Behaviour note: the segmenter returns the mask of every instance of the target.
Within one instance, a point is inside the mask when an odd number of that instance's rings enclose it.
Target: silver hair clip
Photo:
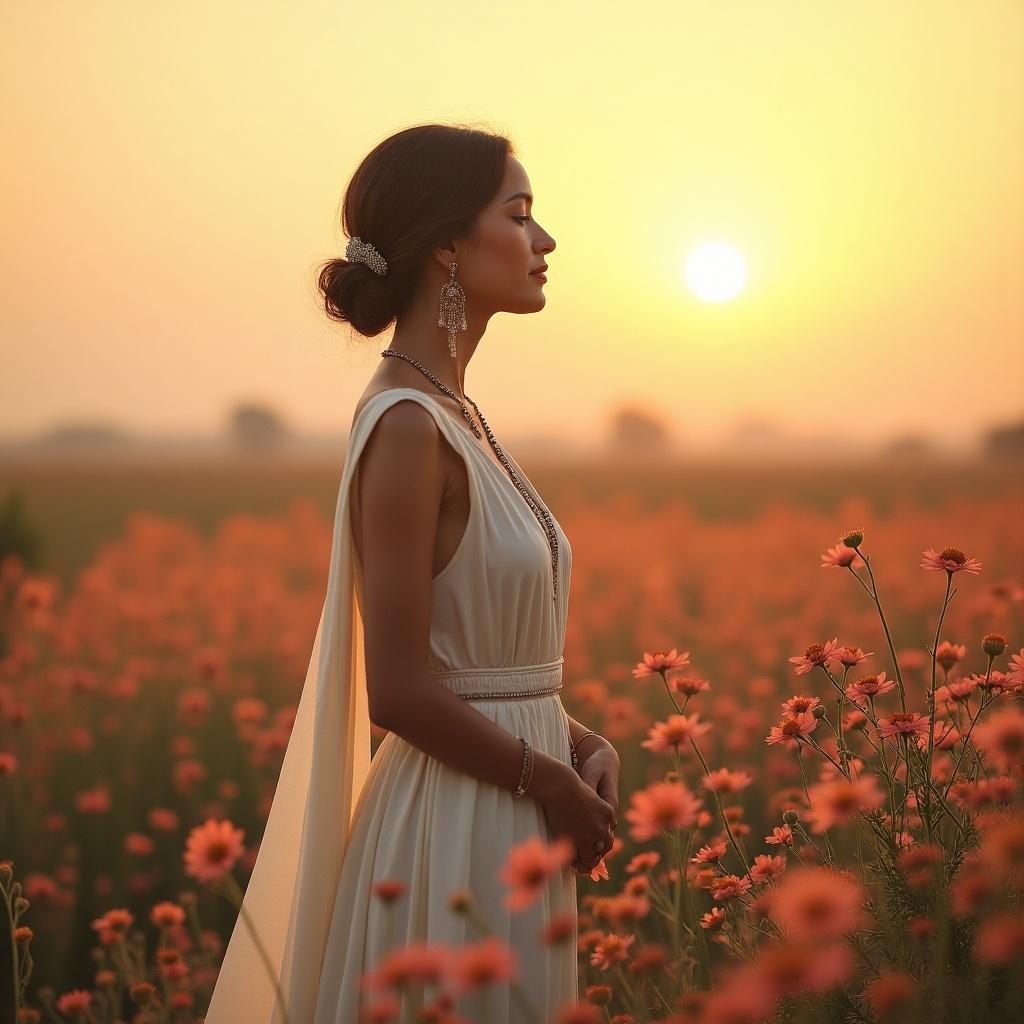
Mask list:
[[[351,262],[363,262],[367,265],[377,274],[383,276],[387,271],[387,263],[372,244],[364,241],[358,236],[353,236],[346,245],[345,258]]]

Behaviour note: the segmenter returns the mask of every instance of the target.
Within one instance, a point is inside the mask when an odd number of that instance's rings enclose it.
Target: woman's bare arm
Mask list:
[[[428,660],[432,597],[433,554],[440,510],[446,484],[442,445],[446,444],[430,412],[413,400],[398,401],[379,415],[360,456],[358,496],[362,531],[363,614],[369,708],[372,721],[461,772],[512,791],[517,784],[522,764],[521,740],[500,727],[429,675]],[[530,795],[542,803],[576,779],[572,767],[536,749]]]

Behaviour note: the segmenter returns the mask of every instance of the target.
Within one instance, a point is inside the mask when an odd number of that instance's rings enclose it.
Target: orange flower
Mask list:
[[[811,712],[807,711],[794,716],[786,716],[775,726],[771,727],[765,742],[770,745],[785,741],[797,742],[807,737],[818,726],[818,721]]]
[[[668,829],[690,829],[695,823],[701,803],[683,782],[656,782],[631,794],[631,808],[625,812],[626,819],[633,824],[629,834],[633,839],[640,842],[656,837]]]
[[[703,786],[713,792],[728,794],[735,793],[747,787],[753,780],[748,773],[740,771],[732,771],[726,768],[722,768],[711,772],[702,779]]]
[[[805,712],[813,712],[817,707],[821,706],[821,699],[815,696],[795,695],[785,701],[782,705],[783,712],[789,716],[794,717]]]
[[[187,839],[184,860],[186,873],[204,883],[212,883],[221,879],[226,872],[230,871],[244,852],[244,831],[235,828],[231,821],[208,819],[203,824],[192,829]]]
[[[701,927],[706,930],[717,930],[725,923],[726,917],[724,909],[720,907],[713,907],[711,911],[702,915],[700,921]]]
[[[454,959],[454,950],[441,943],[413,943],[387,953],[373,970],[366,971],[363,978],[366,989],[398,988],[414,984],[440,984],[447,978]]]
[[[835,546],[827,549],[826,553],[821,555],[821,568],[850,567],[857,556],[856,549],[848,547],[840,543]]]
[[[882,805],[886,795],[878,788],[873,775],[862,775],[850,781],[842,777],[808,787],[810,807],[806,817],[812,822],[812,832],[821,833],[836,825],[849,823],[861,812],[868,812]]]
[[[759,884],[778,879],[786,871],[787,863],[785,856],[762,854],[757,854],[750,870],[750,876],[753,882]]]
[[[787,660],[797,665],[796,674],[804,674],[811,671],[816,667],[826,667],[829,661],[837,659],[839,650],[838,637],[823,644],[811,644],[806,649],[804,655],[791,657]]]
[[[636,935],[624,935],[613,932],[603,933],[596,943],[590,959],[590,964],[606,971],[616,963],[627,959],[629,948],[636,940]]]
[[[518,956],[513,949],[496,937],[492,936],[454,950],[449,975],[460,994],[483,986],[506,982],[518,977]]]
[[[548,881],[573,859],[575,851],[571,842],[567,837],[559,837],[547,846],[539,836],[534,835],[510,849],[504,865],[499,869],[498,877],[510,888],[503,905],[515,911],[522,910],[534,903],[541,895]]]
[[[648,732],[648,739],[641,742],[641,746],[657,753],[679,748],[684,744],[706,733],[711,727],[711,722],[699,722],[699,714],[689,715],[672,714],[666,721],[656,723]]]
[[[1024,713],[1015,707],[1010,706],[993,713],[988,719],[975,727],[973,737],[976,746],[990,756],[1001,768],[1009,771],[1024,762]]]
[[[714,877],[711,881],[711,892],[714,899],[718,901],[724,901],[740,895],[748,891],[751,887],[751,879],[746,876],[741,877],[733,874],[727,874]]]
[[[929,730],[929,719],[916,712],[897,712],[879,720],[879,735],[883,737],[890,737],[896,735],[912,736],[919,733],[927,734]]]
[[[897,1011],[910,1009],[917,999],[920,990],[916,981],[906,973],[895,969],[888,969],[865,986],[865,994],[872,1009],[877,1016],[884,1017]]]
[[[671,669],[683,667],[689,663],[689,651],[677,654],[677,649],[673,649],[667,653],[644,653],[642,662],[637,663],[632,673],[635,678],[639,678],[658,673],[663,673]]]
[[[56,1002],[56,1007],[59,1012],[75,1018],[83,1018],[88,1015],[91,1002],[91,994],[88,990],[75,989],[61,995]]]
[[[793,844],[793,836],[792,831],[789,825],[773,827],[772,835],[764,837],[766,844],[792,846]]]
[[[870,675],[862,677],[856,681],[847,685],[845,689],[846,696],[852,700],[862,699],[872,697],[891,691],[896,685],[894,680],[886,680],[886,672],[882,671],[874,675]]]
[[[1003,912],[983,922],[978,929],[975,942],[975,951],[978,959],[987,964],[1005,965],[1018,964],[1024,959],[1024,916],[1019,912]]]
[[[935,652],[936,661],[947,672],[966,656],[966,644],[955,645],[945,640],[940,642]]]
[[[775,888],[771,913],[780,926],[796,941],[815,941],[838,938],[859,926],[863,917],[863,892],[859,883],[847,873],[834,871],[824,867],[801,867],[788,870]]]
[[[937,553],[931,547],[924,552],[921,567],[931,571],[945,571],[951,575],[956,572],[963,571],[978,574],[981,570],[981,563],[974,559],[968,559],[960,549],[948,547]]]

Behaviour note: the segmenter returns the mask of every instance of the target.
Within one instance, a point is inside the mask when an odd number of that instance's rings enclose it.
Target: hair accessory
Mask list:
[[[365,242],[358,236],[353,236],[346,245],[345,258],[351,262],[362,262],[369,266],[375,273],[381,276],[385,275],[387,271],[387,263],[374,246],[370,242]]]
[[[455,278],[457,264],[454,260],[449,267],[450,275],[449,279],[442,287],[440,298],[439,318],[437,326],[448,328],[449,354],[453,359],[456,355],[456,345],[455,338],[456,332],[469,330],[465,315],[465,292]]]

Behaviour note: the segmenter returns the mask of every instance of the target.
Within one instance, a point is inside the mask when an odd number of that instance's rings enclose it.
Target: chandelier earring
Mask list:
[[[449,266],[450,276],[448,281],[444,283],[441,290],[438,326],[447,328],[448,333],[449,353],[453,359],[456,355],[456,332],[469,330],[465,315],[465,292],[455,278],[457,264],[454,260]]]

